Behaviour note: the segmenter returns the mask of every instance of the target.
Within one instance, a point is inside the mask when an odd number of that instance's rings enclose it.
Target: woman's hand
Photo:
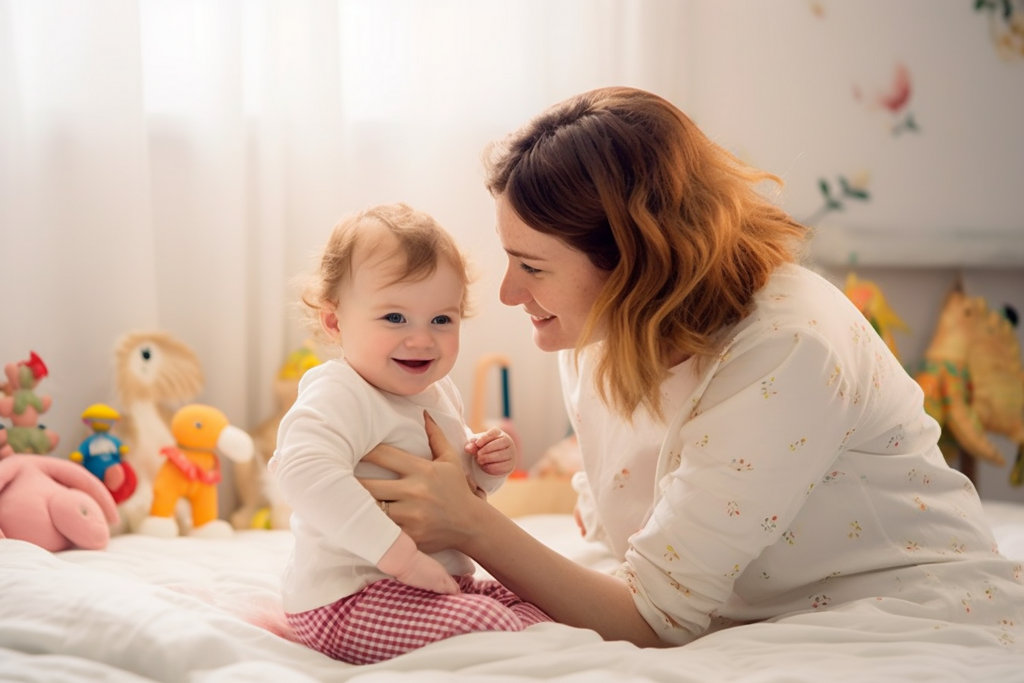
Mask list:
[[[360,483],[379,501],[389,501],[387,511],[390,518],[415,540],[418,547],[428,553],[449,548],[461,548],[474,533],[472,509],[477,505],[483,504],[463,470],[459,454],[447,440],[432,418],[424,411],[426,433],[434,459],[428,461],[388,445],[379,445],[362,459],[399,474],[396,480],[360,479]]]
[[[561,623],[593,629],[609,640],[629,640],[640,646],[664,645],[637,611],[629,587],[618,578],[575,564],[530,536],[524,529],[476,496],[468,485],[458,454],[429,417],[425,416],[427,434],[434,457],[432,463],[389,446],[378,446],[364,459],[399,474],[398,480],[359,480],[378,501],[388,500],[387,512],[416,542],[421,551],[428,552],[449,548],[460,550],[474,559],[496,579],[523,599],[535,604]]]

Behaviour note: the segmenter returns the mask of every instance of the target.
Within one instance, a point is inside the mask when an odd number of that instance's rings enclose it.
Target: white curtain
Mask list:
[[[534,350],[524,316],[497,303],[497,285],[505,263],[494,235],[491,201],[481,184],[481,149],[553,101],[594,86],[626,84],[649,88],[679,102],[683,94],[684,3],[673,0],[231,0],[0,0],[0,342],[0,364],[21,360],[36,350],[51,370],[38,389],[55,399],[44,421],[63,437],[58,452],[66,455],[85,435],[77,415],[93,401],[115,403],[112,348],[121,334],[140,329],[164,329],[194,348],[207,376],[201,400],[220,407],[239,427],[254,427],[271,409],[270,381],[283,359],[307,335],[294,313],[292,277],[304,269],[339,217],[373,203],[402,200],[433,214],[453,232],[481,272],[474,293],[480,314],[467,323],[455,378],[469,402],[475,360],[496,351],[510,356],[513,414],[529,461],[566,432],[552,358]]]

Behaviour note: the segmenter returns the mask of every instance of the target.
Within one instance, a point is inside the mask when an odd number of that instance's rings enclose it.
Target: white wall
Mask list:
[[[1024,79],[1024,42],[1009,36],[996,12],[976,9],[973,2],[920,0],[851,2],[692,2],[689,86],[683,106],[712,137],[746,161],[779,174],[786,183],[779,200],[798,220],[810,220],[818,235],[812,245],[812,264],[841,287],[850,268],[880,285],[897,313],[908,323],[911,333],[897,337],[905,366],[915,372],[933,332],[941,302],[954,279],[961,275],[969,294],[985,297],[993,308],[1008,303],[1024,313]],[[861,181],[869,193],[869,201],[845,201],[842,210],[821,213],[820,177],[835,184],[838,174]],[[1005,471],[981,462],[977,467],[978,485],[985,497],[1024,500],[1024,488],[1010,488]],[[880,105],[876,96],[891,89],[898,64],[909,74],[909,99],[895,112]],[[1011,463],[1016,451],[1007,439],[993,437]],[[1013,57],[999,51],[995,42],[1002,37],[1017,51]],[[917,130],[892,131],[912,116]],[[1017,328],[1018,338],[1024,339],[1024,325]]]
[[[95,2],[87,11],[78,3],[24,1],[0,4],[0,279],[7,296],[0,324],[0,364],[21,359],[35,348],[53,372],[39,388],[56,399],[48,420],[70,448],[84,435],[77,416],[89,402],[114,400],[111,354],[115,338],[133,328],[162,327],[194,346],[208,374],[203,400],[224,408],[241,426],[254,427],[271,409],[270,381],[284,353],[301,343],[306,333],[296,322],[280,323],[293,293],[277,285],[304,266],[338,216],[373,202],[404,200],[438,216],[479,265],[478,316],[466,323],[462,356],[452,375],[470,403],[476,359],[496,351],[511,357],[512,414],[529,464],[568,430],[552,357],[535,350],[523,314],[496,301],[504,259],[493,236],[493,208],[481,182],[480,152],[485,145],[549,103],[585,88],[621,83],[653,89],[682,106],[711,136],[746,160],[780,174],[788,182],[780,201],[799,219],[813,215],[820,204],[816,180],[838,174],[867,177],[872,199],[814,221],[822,236],[814,257],[840,283],[852,261],[862,276],[876,279],[914,331],[904,359],[912,363],[924,347],[949,280],[961,271],[970,290],[1024,310],[1024,131],[1024,61],[999,58],[991,41],[991,17],[958,0],[740,2],[736,0],[436,2],[421,26],[410,26],[413,2],[339,3],[356,21],[306,21],[303,13],[335,8],[329,3],[258,4]],[[242,32],[230,19],[258,5],[293,22],[279,37],[281,62],[260,56],[280,71],[254,68],[249,76],[266,77],[261,105],[274,115],[254,120],[208,72],[232,73],[249,42],[223,47]],[[164,59],[139,62],[140,42],[178,25],[188,38],[221,62],[192,64],[204,90],[183,81],[156,98],[152,73],[182,66],[171,50]],[[921,130],[893,136],[894,115],[870,103],[875,92],[887,86],[895,63],[907,64],[913,85],[909,104]],[[322,88],[310,64],[336,80],[338,65],[325,62],[340,25],[357,26],[360,42],[347,57],[343,93]],[[369,65],[389,62],[385,46],[423,35],[431,37],[409,61],[420,70],[401,79],[404,90]],[[983,494],[1020,499],[1024,491],[999,489],[1005,474],[980,466]],[[195,118],[216,105],[219,112],[197,136],[183,140]],[[467,59],[483,64],[454,78],[449,67]],[[491,415],[498,416],[498,381],[493,377],[488,394]],[[204,300],[196,266],[216,284]],[[382,111],[350,111],[353,103],[381,105]],[[288,44],[299,29],[312,30],[312,37]],[[152,117],[153,98],[168,115]],[[280,124],[273,139],[255,137]],[[301,131],[306,146],[288,148]],[[322,94],[310,104],[295,97]]]
[[[112,351],[119,336],[137,329],[164,329],[193,347],[207,380],[198,400],[220,407],[238,427],[254,427],[272,411],[271,381],[286,354],[308,335],[290,316],[296,296],[287,279],[307,267],[338,218],[375,202],[404,201],[437,216],[479,265],[478,316],[468,322],[455,379],[470,402],[474,362],[482,355],[499,351],[511,356],[513,412],[529,462],[566,433],[550,358],[535,351],[524,315],[497,303],[497,283],[505,263],[493,235],[493,208],[482,183],[481,149],[545,106],[578,91],[622,82],[657,91],[678,101],[683,93],[683,46],[676,38],[687,4],[668,0],[559,0],[484,0],[298,0],[289,3],[109,0],[6,0],[0,3],[0,258],[0,288],[6,295],[0,322],[0,364],[22,360],[35,349],[51,368],[39,390],[55,400],[43,421],[63,437],[57,455],[66,455],[86,434],[77,416],[93,401],[116,405]]]

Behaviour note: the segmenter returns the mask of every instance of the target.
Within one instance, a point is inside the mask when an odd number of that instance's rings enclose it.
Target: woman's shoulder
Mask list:
[[[846,300],[845,295],[833,284],[822,275],[805,266],[789,263],[781,266],[774,271],[766,283],[753,297],[755,307],[781,311],[799,309],[809,307],[832,306],[839,300]]]
[[[751,311],[737,328],[742,329],[748,328],[752,332],[767,328],[776,329],[790,329],[814,331],[828,335],[838,326],[844,328],[863,318],[841,290],[821,275],[803,266],[788,264],[777,269],[765,285],[753,297]]]
[[[805,343],[829,347],[848,332],[850,327],[866,320],[839,289],[820,274],[798,264],[786,264],[775,271],[764,286],[754,294],[750,311],[745,317],[730,329],[725,330],[721,338],[720,356],[734,357],[739,353],[750,350],[774,339],[803,339]]]

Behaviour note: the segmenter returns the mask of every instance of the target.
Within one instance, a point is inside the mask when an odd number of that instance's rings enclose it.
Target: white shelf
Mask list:
[[[937,268],[946,267],[995,268],[1024,268],[1024,226],[1015,230],[987,231],[982,229],[946,230],[915,230],[822,226],[817,229],[810,246],[810,256],[815,263],[831,267],[844,267],[854,265],[869,267]]]

